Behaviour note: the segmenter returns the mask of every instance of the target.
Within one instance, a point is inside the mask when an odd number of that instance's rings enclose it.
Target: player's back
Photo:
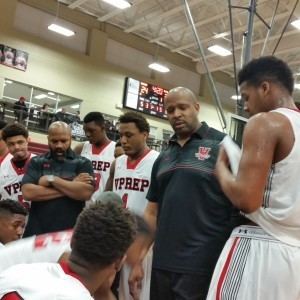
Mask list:
[[[35,263],[33,264],[21,264],[11,267],[0,274],[0,299],[7,300],[5,299],[43,300],[63,299],[68,300],[93,300],[88,291],[78,279],[65,273],[64,269],[58,263]]]
[[[70,231],[65,231],[50,233],[45,234],[21,239],[14,242],[9,243],[0,249],[0,272],[14,265],[24,263],[49,262],[57,262],[61,255],[66,251],[70,251],[70,241],[73,233],[70,229]]]

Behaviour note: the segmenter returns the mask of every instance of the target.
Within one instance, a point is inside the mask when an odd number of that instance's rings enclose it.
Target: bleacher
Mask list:
[[[37,155],[43,154],[44,153],[48,151],[49,151],[49,149],[48,145],[35,142],[31,142],[31,140],[28,145],[28,148],[29,152],[33,153]]]

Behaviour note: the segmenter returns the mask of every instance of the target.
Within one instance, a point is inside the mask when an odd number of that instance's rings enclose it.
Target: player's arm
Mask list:
[[[82,143],[80,143],[76,145],[73,150],[75,153],[75,154],[80,155],[81,155],[81,154],[83,147],[84,144]]]
[[[144,218],[149,227],[151,234],[146,235],[138,237],[137,239],[129,250],[127,254],[128,256],[127,261],[131,266],[131,270],[128,281],[130,293],[134,300],[138,299],[139,291],[141,288],[141,283],[144,276],[144,271],[142,265],[142,263],[150,247],[153,243],[156,229],[157,216],[158,212],[158,204],[155,202],[151,202],[149,201],[145,210],[144,214]]]
[[[113,189],[113,184],[115,169],[116,160],[114,160],[111,165],[109,173],[109,177],[106,183],[105,190],[106,191],[112,191]]]
[[[41,176],[40,170],[42,169],[41,163],[38,157],[33,157],[30,161],[22,180],[22,185],[21,189],[22,193],[24,199],[30,201],[46,201],[54,199],[63,196],[64,194],[53,187],[41,186],[38,183]]]
[[[269,173],[273,160],[276,147],[278,143],[278,133],[279,128],[272,113],[262,113],[250,119],[244,131],[243,138],[243,149],[237,177],[232,174],[228,166],[228,159],[224,149],[221,147],[216,166],[216,175],[225,194],[237,208],[246,213],[250,213],[254,211],[262,205],[263,196]]]
[[[46,187],[34,184],[28,183],[27,184],[23,184],[21,189],[22,193],[24,199],[28,201],[45,201],[50,200],[61,197],[65,194],[59,191],[54,188]]]
[[[75,200],[79,200],[84,201],[90,200],[91,195],[94,191],[94,181],[93,176],[92,176],[88,174],[83,174],[81,175],[85,175],[90,178],[89,179],[84,181],[89,181],[89,183],[87,182],[79,181],[76,176],[73,181],[66,180],[61,178],[57,176],[54,176],[53,181],[49,182],[48,183],[47,176],[45,176],[41,177],[39,183],[41,185],[45,185],[45,184],[53,186],[55,190],[59,191],[61,193],[66,196]]]

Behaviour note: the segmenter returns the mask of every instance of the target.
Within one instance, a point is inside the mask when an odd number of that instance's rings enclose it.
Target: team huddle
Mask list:
[[[174,131],[166,149],[160,153],[147,147],[150,126],[146,119],[136,112],[127,112],[119,117],[120,145],[110,140],[106,135],[103,115],[98,112],[91,112],[83,119],[84,129],[88,141],[71,148],[71,131],[67,124],[58,121],[51,124],[48,133],[49,152],[35,156],[28,151],[28,130],[20,124],[0,124],[1,135],[0,148],[1,161],[0,170],[0,300],[26,299],[167,300],[222,300],[264,300],[300,300],[300,286],[297,277],[300,260],[300,191],[297,185],[297,173],[300,166],[300,113],[292,98],[294,83],[293,75],[286,63],[276,57],[261,57],[250,62],[241,69],[238,78],[241,94],[250,117],[243,134],[243,145],[237,173],[233,173],[228,150],[222,146],[225,134],[198,120],[200,105],[196,96],[188,88],[178,87],[169,91],[164,102],[168,120]]]

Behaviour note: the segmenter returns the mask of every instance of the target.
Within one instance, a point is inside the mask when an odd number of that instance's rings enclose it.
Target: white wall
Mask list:
[[[59,93],[75,97],[84,100],[81,109],[82,116],[90,111],[97,110],[110,115],[118,116],[123,112],[115,106],[122,101],[124,84],[126,75],[137,79],[153,81],[152,79],[138,73],[110,64],[105,61],[105,54],[108,38],[105,33],[95,29],[90,32],[89,39],[89,56],[52,43],[14,28],[14,20],[16,8],[16,0],[10,0],[8,1],[0,1],[0,10],[1,14],[0,21],[0,44],[5,44],[15,48],[23,50],[29,53],[28,67],[25,73],[2,65],[0,65],[0,77],[4,78],[8,78]],[[202,104],[200,119],[207,121],[209,125],[221,129],[214,107],[208,104]],[[158,128],[157,133],[157,138],[162,138],[162,129],[171,130],[167,121],[162,120],[151,117],[147,117],[151,126]],[[172,84],[167,80],[163,81],[163,77],[159,77],[159,82],[154,82],[167,88],[171,88]],[[195,82],[195,75],[192,80]]]

